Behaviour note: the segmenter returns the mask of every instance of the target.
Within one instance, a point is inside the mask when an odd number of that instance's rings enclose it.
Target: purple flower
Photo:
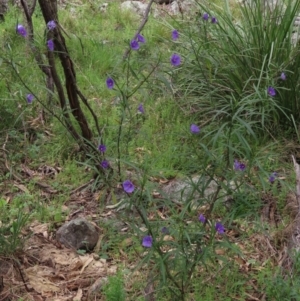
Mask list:
[[[28,36],[27,35],[27,32],[24,26],[20,24],[18,24],[16,30],[18,34],[24,37]]]
[[[48,30],[52,30],[56,28],[56,22],[53,20],[52,20],[48,22],[47,25]]]
[[[174,66],[179,66],[181,63],[181,57],[177,54],[173,54],[170,59],[171,64]]]
[[[145,43],[146,41],[143,35],[139,34],[137,36],[137,41],[141,43]]]
[[[204,215],[202,214],[200,214],[198,218],[200,222],[204,224],[206,221],[206,219]]]
[[[212,17],[211,22],[211,23],[216,24],[218,22],[216,18],[217,17]]]
[[[137,50],[141,47],[140,46],[137,40],[131,40],[130,45],[131,49],[133,50]]]
[[[200,131],[200,129],[197,125],[193,124],[190,126],[190,130],[192,134],[198,134]]]
[[[237,160],[235,160],[234,163],[234,169],[237,171],[244,171],[246,169],[246,165],[244,163],[240,162]]]
[[[151,248],[152,246],[153,240],[151,236],[145,236],[142,241],[142,246],[147,248]]]
[[[269,176],[269,181],[272,185],[274,183],[277,176],[277,174],[278,173],[274,172]]]
[[[173,30],[172,33],[172,38],[174,41],[178,39],[179,38],[179,34],[177,30]]]
[[[123,188],[126,193],[131,193],[133,192],[135,188],[133,184],[130,180],[127,180],[123,182]]]
[[[234,162],[234,168],[235,170],[239,170],[240,162],[236,160]]]
[[[163,227],[161,230],[162,233],[165,234],[169,234],[170,233],[167,227]]]
[[[223,225],[219,222],[218,221],[215,225],[215,227],[216,231],[220,234],[224,234],[225,233],[225,229]]]
[[[34,98],[35,97],[31,94],[27,94],[26,99],[28,104],[31,104]]]
[[[267,91],[270,96],[273,97],[276,95],[276,92],[274,88],[270,86],[269,86]]]
[[[281,80],[285,81],[286,79],[286,75],[283,71],[280,76]]]
[[[244,163],[240,163],[239,168],[240,171],[244,171],[246,169],[246,165]]]
[[[109,78],[106,79],[106,85],[108,89],[113,89],[114,87],[114,80],[113,79],[109,77]]]
[[[110,167],[108,166],[110,166],[108,161],[107,160],[103,160],[100,164],[102,168],[106,169]]]
[[[204,13],[202,17],[204,21],[207,21],[209,18],[209,14],[208,13]]]
[[[106,150],[106,146],[102,144],[101,143],[98,147],[98,150],[102,153],[104,153]]]
[[[144,109],[143,104],[140,104],[138,107],[138,111],[143,114],[145,113]]]
[[[54,43],[52,39],[51,39],[47,41],[47,46],[50,51],[54,51]]]

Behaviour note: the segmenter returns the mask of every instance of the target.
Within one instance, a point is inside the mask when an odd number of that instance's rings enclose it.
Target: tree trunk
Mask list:
[[[78,90],[76,80],[76,76],[75,71],[73,67],[73,63],[69,55],[65,42],[65,40],[61,32],[61,29],[59,25],[57,13],[57,0],[51,0],[47,1],[43,0],[39,0],[39,2],[46,24],[50,21],[54,20],[57,24],[57,27],[52,31],[47,34],[53,35],[53,39],[56,51],[57,50],[60,61],[63,67],[65,78],[65,85],[67,93],[71,111],[80,126],[83,138],[88,141],[91,141],[92,137],[92,133],[89,127],[85,116],[81,108],[78,96]],[[50,64],[52,69],[56,68]],[[54,60],[52,60],[52,64],[55,64]]]

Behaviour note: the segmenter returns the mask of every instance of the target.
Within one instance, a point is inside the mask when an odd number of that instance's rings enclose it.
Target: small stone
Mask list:
[[[78,218],[66,223],[57,230],[56,235],[56,239],[62,244],[69,248],[73,248],[77,250],[82,249],[90,251],[96,246],[99,236],[99,235],[94,225],[89,222],[83,218]]]

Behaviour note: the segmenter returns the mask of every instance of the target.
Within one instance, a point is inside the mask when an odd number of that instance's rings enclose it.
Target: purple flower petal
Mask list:
[[[123,182],[123,188],[126,193],[131,193],[133,192],[135,188],[133,184],[130,180],[127,180]]]
[[[143,35],[139,34],[137,36],[137,41],[140,43],[145,43],[146,41]]]
[[[269,177],[269,182],[272,184],[275,182],[277,175],[276,171],[275,173],[274,171]]]
[[[98,147],[98,150],[102,153],[104,153],[106,150],[106,146],[102,144],[101,143]]]
[[[110,167],[108,166],[110,166],[108,161],[107,160],[103,160],[100,164],[102,168],[106,169]]]
[[[143,114],[145,113],[144,109],[143,104],[140,104],[138,107],[138,111]]]
[[[153,240],[151,236],[145,236],[142,241],[142,246],[147,248],[151,248],[153,243]]]
[[[47,25],[48,30],[52,30],[56,28],[56,26],[57,26],[55,21],[53,20],[52,20],[48,22]]]
[[[172,38],[174,41],[178,39],[179,38],[179,34],[177,30],[173,30],[172,33]]]
[[[234,168],[235,170],[239,170],[240,162],[236,160],[234,162]]]
[[[106,79],[106,85],[108,89],[113,89],[114,88],[114,84],[115,84],[113,79],[109,77],[109,78]]]
[[[204,21],[206,21],[210,18],[209,17],[208,13],[204,13],[202,17]]]
[[[27,35],[27,32],[24,26],[20,24],[18,24],[16,30],[18,34],[24,37],[28,36]]]
[[[206,221],[206,219],[204,215],[202,214],[200,214],[198,218],[200,222],[204,224]]]
[[[273,87],[269,86],[267,91],[270,96],[273,97],[276,95],[276,91]]]
[[[190,126],[190,129],[191,133],[196,134],[198,134],[200,131],[200,129],[197,125],[193,124]]]
[[[286,79],[286,75],[283,71],[280,76],[281,80],[285,81]]]
[[[52,39],[51,39],[47,41],[47,46],[50,51],[54,51],[54,43]]]
[[[246,165],[244,163],[240,163],[239,169],[240,171],[244,171],[246,169]]]
[[[170,59],[171,64],[174,66],[179,66],[181,63],[181,57],[177,54],[173,54]]]
[[[244,171],[246,169],[246,165],[244,163],[240,162],[237,160],[235,160],[234,163],[234,169],[237,171]]]
[[[216,18],[217,17],[212,17],[211,22],[211,23],[216,24],[218,22]]]
[[[223,225],[219,222],[218,221],[215,225],[215,227],[216,231],[220,234],[224,234],[225,233],[225,229]]]
[[[141,47],[140,46],[137,40],[133,40],[130,42],[130,46],[132,50],[137,50]]]
[[[162,233],[165,234],[170,234],[169,229],[167,227],[163,227],[161,230]]]
[[[26,99],[28,104],[31,104],[34,98],[35,97],[31,94],[27,94]]]

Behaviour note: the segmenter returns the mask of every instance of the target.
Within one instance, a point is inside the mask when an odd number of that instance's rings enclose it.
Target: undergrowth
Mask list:
[[[289,1],[263,13],[260,1],[235,7],[232,14],[229,3],[225,3],[225,9],[211,3],[198,3],[197,14],[186,20],[168,19],[162,23],[150,17],[142,33],[139,49],[132,48],[127,58],[123,56],[132,41],[139,19],[135,14],[120,11],[118,2],[109,5],[106,14],[96,11],[96,4],[88,1],[77,9],[67,5],[64,10],[59,10],[59,23],[63,28],[67,45],[77,73],[76,81],[90,106],[82,107],[93,136],[90,140],[80,137],[82,144],[78,143],[64,122],[66,112],[73,114],[71,109],[62,110],[55,91],[50,95],[44,84],[45,79],[35,62],[33,53],[26,40],[15,32],[16,20],[21,24],[21,12],[13,6],[1,26],[1,44],[2,56],[0,62],[0,108],[1,140],[3,155],[0,167],[3,172],[1,179],[4,183],[17,181],[26,173],[25,187],[11,184],[8,199],[3,198],[8,193],[2,184],[0,242],[0,254],[5,256],[14,254],[21,248],[23,240],[21,232],[31,219],[49,223],[53,226],[63,222],[67,213],[61,209],[69,201],[73,191],[93,178],[93,183],[86,195],[99,192],[97,214],[106,210],[106,202],[110,202],[120,218],[129,228],[125,235],[107,225],[99,256],[106,259],[120,259],[119,248],[127,254],[126,260],[134,265],[131,280],[127,276],[128,269],[120,266],[126,273],[119,273],[109,278],[103,292],[107,300],[125,300],[130,294],[137,300],[143,300],[142,286],[151,287],[158,300],[225,300],[255,298],[266,298],[272,300],[297,300],[298,259],[296,255],[293,274],[288,276],[279,265],[272,234],[275,230],[259,220],[263,207],[278,202],[278,210],[284,215],[285,196],[293,184],[290,173],[285,170],[280,134],[289,133],[294,138],[299,123],[297,90],[299,79],[298,49],[292,40],[295,36],[294,22],[299,10],[299,1]],[[51,54],[58,61],[59,52],[45,49],[46,31],[42,13],[37,7],[33,19],[35,34],[34,44],[44,60]],[[175,194],[164,191],[164,185],[175,179],[185,181],[185,188]],[[44,197],[36,187],[42,184],[41,177],[55,190]],[[71,121],[76,131],[80,132],[80,125],[72,114]],[[55,166],[47,176],[40,171],[47,165]],[[28,102],[28,93],[34,93],[34,102]],[[58,67],[59,77],[64,78],[63,67]],[[129,293],[124,289],[130,285],[133,290]],[[138,279],[143,271],[145,278]]]

